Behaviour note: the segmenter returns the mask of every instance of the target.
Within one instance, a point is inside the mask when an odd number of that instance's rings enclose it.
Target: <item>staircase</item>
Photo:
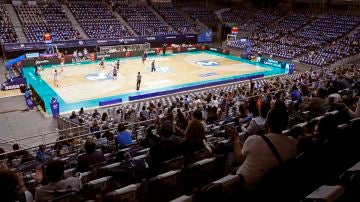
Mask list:
[[[25,37],[22,26],[15,10],[12,4],[5,4],[4,6],[5,8],[8,12],[10,18],[15,30],[16,34],[17,35],[20,42],[21,43],[29,42],[28,41],[26,37]]]
[[[356,27],[351,31],[347,34],[345,35],[348,36],[352,36],[358,32],[359,30],[360,32],[360,25],[359,25]]]
[[[84,39],[88,39],[89,37],[87,36],[82,28],[75,18],[74,16],[67,5],[63,4],[61,6],[66,15],[70,21],[72,25],[75,29],[75,30],[79,31],[80,35],[81,38]]]
[[[121,17],[117,11],[113,11],[113,13],[117,20],[120,21],[121,24],[127,28],[127,30],[129,30],[132,34],[132,36],[138,36],[138,34],[133,30],[131,26],[129,26],[129,24]]]
[[[195,20],[193,19],[184,12],[182,10],[175,8],[180,15],[184,17],[186,21],[190,22],[199,26],[203,29],[208,29],[208,28],[205,24],[201,23],[200,22],[199,20]],[[198,22],[200,23],[197,23]],[[195,31],[194,32],[195,34]]]
[[[165,25],[170,27],[174,30],[160,15],[150,6],[148,5],[146,5],[149,10],[164,24],[165,24]]]

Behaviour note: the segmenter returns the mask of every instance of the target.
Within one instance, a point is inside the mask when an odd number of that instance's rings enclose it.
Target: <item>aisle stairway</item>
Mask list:
[[[77,30],[79,31],[80,35],[80,37],[84,39],[88,39],[89,37],[87,36],[82,28],[75,18],[74,16],[67,5],[63,4],[62,3],[62,8],[66,14],[68,18],[71,22],[72,26]]]
[[[21,23],[20,22],[16,12],[12,4],[5,4],[4,6],[8,12],[10,18],[12,23],[14,26],[15,31],[17,36],[18,36],[20,42],[23,43],[28,42],[28,41],[24,34]]]

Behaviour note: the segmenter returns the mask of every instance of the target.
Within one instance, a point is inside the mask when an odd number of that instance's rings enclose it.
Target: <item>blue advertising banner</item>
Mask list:
[[[53,45],[56,45],[58,49],[65,48],[87,47],[90,46],[102,46],[117,45],[136,44],[147,43],[145,42],[152,43],[183,43],[187,42],[192,43],[197,43],[197,38],[196,34],[187,34],[185,35],[172,35],[152,36],[132,37],[116,38],[94,39],[73,40],[61,41],[53,41]],[[31,42],[27,43],[7,43],[3,44],[6,53],[20,51],[27,51],[44,50],[48,50],[48,45],[44,42]]]
[[[199,43],[203,43],[212,42],[212,38],[213,34],[212,29],[209,29],[199,34],[199,37],[198,35],[197,39]]]
[[[54,118],[58,117],[60,114],[60,110],[59,103],[56,98],[53,97],[50,101],[50,109],[51,107],[52,114]]]

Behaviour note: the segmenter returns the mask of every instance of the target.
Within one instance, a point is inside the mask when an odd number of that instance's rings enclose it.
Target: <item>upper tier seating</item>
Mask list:
[[[201,30],[201,28],[192,22],[190,22],[183,17],[176,9],[172,4],[164,4],[160,6],[158,5],[154,7],[157,12],[163,17],[166,22],[170,25],[179,33],[184,34],[195,33],[199,33]]]
[[[186,6],[188,7],[183,7],[182,10],[192,18],[195,20],[196,19],[197,19],[202,22],[206,23],[211,22],[213,23],[218,21],[216,15],[204,7],[198,7]]]
[[[39,41],[43,41],[43,37],[45,33],[51,33],[53,41],[64,40],[75,39],[79,37],[79,33],[73,28],[71,23],[62,9],[61,4],[57,3],[47,3],[49,4],[27,5],[19,5],[15,6],[17,13],[22,24],[25,35],[29,41],[34,42]]]
[[[12,23],[8,14],[8,13],[3,5],[0,5],[0,43],[4,43],[19,42],[19,41],[14,28],[13,27]]]
[[[94,1],[69,1],[68,5],[70,9],[73,13],[75,17],[81,25],[87,35],[91,38],[110,38],[131,36],[131,34],[114,16],[109,8],[105,5],[100,2]]]
[[[176,32],[169,26],[165,24],[157,18],[158,17],[154,14],[152,12],[147,6],[143,5],[133,5],[121,4],[117,4],[116,9],[119,14],[126,20],[129,25],[137,34],[142,36],[161,35],[176,34]]]

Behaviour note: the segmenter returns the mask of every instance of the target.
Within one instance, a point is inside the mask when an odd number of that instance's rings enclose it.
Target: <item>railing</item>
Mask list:
[[[95,133],[90,133],[90,132],[87,127],[83,127],[88,129],[86,130],[88,130],[85,134],[77,135],[73,134],[73,136],[72,137],[68,137],[64,136],[65,138],[60,140],[52,141],[47,143],[41,144],[48,148],[49,147],[54,146],[56,142],[57,143],[65,142],[74,140],[76,139],[81,141],[79,142],[84,142],[89,136],[93,137]],[[135,123],[131,123],[125,126],[132,128],[132,133],[135,140],[138,140],[143,138],[143,136],[139,136],[138,129],[139,131],[139,129],[135,127],[131,127],[129,126],[152,124],[150,123],[155,123],[157,119],[149,119],[151,120],[140,121]],[[10,151],[0,154],[0,159],[2,159],[6,158],[9,154],[16,153],[22,151],[30,151],[30,153],[34,153],[34,151],[38,148],[38,144],[37,146],[33,146],[22,148],[18,150],[14,151]],[[23,140],[32,138],[37,137],[41,137],[44,141],[46,140],[45,136],[53,133],[45,133],[47,134],[43,134],[20,139],[7,141],[7,143],[9,143],[15,141],[14,143],[20,143],[22,139]],[[98,131],[96,133],[100,132],[101,133],[108,131],[112,131],[114,132],[118,129],[115,127],[112,128]],[[77,146],[81,147],[81,145],[75,145],[73,146]],[[142,135],[144,132],[146,131],[142,131]],[[83,132],[85,131],[80,131]]]
[[[342,59],[330,65],[329,67],[334,68],[332,67],[337,67],[347,64],[351,63],[355,61],[360,60],[360,53],[356,54],[352,56]]]
[[[26,147],[27,149],[35,147],[39,145],[47,145],[50,141],[50,144],[54,142],[60,135],[72,134],[75,136],[87,134],[89,133],[89,125],[79,125],[71,121],[64,117],[60,116],[57,120],[58,124],[58,130],[51,132],[27,137],[0,142],[0,144],[9,144],[11,145],[17,143],[21,147]],[[178,92],[180,93],[169,94],[172,95],[184,95],[190,92],[200,92],[205,91],[211,89],[229,86],[246,82],[249,81],[244,81],[240,82],[236,82],[207,87],[200,89]],[[157,99],[170,96],[168,95],[162,95],[164,96],[153,97],[140,100],[119,104],[124,105],[132,104],[149,101],[150,100]],[[271,78],[270,76],[265,79]],[[136,122],[140,124],[142,122]],[[265,78],[258,78],[263,79]],[[108,108],[110,107],[105,107]]]
[[[57,138],[61,135],[65,135],[72,134],[73,136],[81,136],[91,135],[89,132],[89,125],[78,125],[63,117],[59,117],[57,121],[58,121],[58,129],[59,130],[43,134],[37,135],[16,139],[5,141],[0,142],[0,144],[13,144],[17,143],[22,147],[26,147],[26,149],[35,148],[41,144],[46,145],[55,143]],[[249,81],[241,81],[243,82],[238,82],[223,84],[219,85],[195,90],[185,91],[173,94],[171,95],[185,95],[191,92],[202,92],[211,89],[229,86],[246,82]],[[119,105],[128,105],[141,102],[145,102],[149,100],[158,99],[163,97],[167,97],[170,95],[166,95],[162,96],[154,97],[137,101],[133,101],[125,103]],[[149,121],[155,121],[153,120],[148,120],[143,122],[137,122],[129,125],[141,124]],[[285,89],[280,90],[271,92],[263,94],[262,95],[272,94],[283,90]],[[312,83],[325,81],[326,80],[321,80]],[[293,75],[295,76],[302,73],[297,73]],[[263,77],[259,79],[254,79],[257,80],[264,79]],[[265,79],[268,79],[272,77],[266,77]],[[320,71],[321,70],[316,70],[313,72]],[[79,138],[75,137],[73,138]]]

